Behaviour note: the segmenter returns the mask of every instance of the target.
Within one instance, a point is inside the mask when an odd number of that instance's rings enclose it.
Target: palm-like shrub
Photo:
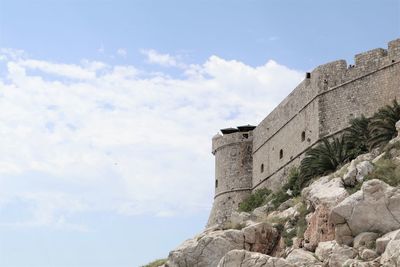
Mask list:
[[[327,138],[323,139],[321,143],[315,147],[310,149],[306,152],[305,157],[301,162],[300,167],[300,180],[301,178],[300,186],[303,187],[306,182],[311,178],[318,175],[322,175],[332,171],[336,171],[337,167],[348,161],[350,159],[350,155],[347,149],[344,135],[339,138],[334,138],[330,142]]]
[[[352,119],[350,122],[350,127],[346,130],[345,134],[346,146],[351,158],[354,158],[363,153],[368,153],[368,141],[370,138],[369,124],[370,120],[363,115],[360,116],[360,117]]]
[[[393,105],[388,105],[382,108],[373,116],[369,125],[370,137],[368,141],[368,145],[370,149],[381,146],[385,144],[397,135],[395,126],[396,122],[400,120],[400,106],[396,99],[392,104]]]

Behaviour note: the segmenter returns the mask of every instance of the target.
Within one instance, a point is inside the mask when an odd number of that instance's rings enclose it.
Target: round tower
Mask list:
[[[207,227],[217,224],[221,224],[229,220],[232,212],[237,209],[243,200],[250,195],[252,186],[252,147],[253,135],[252,131],[256,126],[241,126],[237,128],[229,128],[220,130],[223,135],[218,134],[212,138],[212,152],[215,157],[215,193],[213,206],[208,220]]]

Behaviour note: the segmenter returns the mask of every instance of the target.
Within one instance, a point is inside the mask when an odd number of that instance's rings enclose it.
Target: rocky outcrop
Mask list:
[[[275,228],[265,223],[259,223],[244,228],[241,230],[236,230],[232,229],[228,230],[219,230],[203,234],[193,239],[188,240],[175,250],[170,253],[168,260],[167,266],[174,267],[190,267],[194,266],[201,267],[212,267],[217,265],[222,257],[231,250],[238,249],[243,249],[255,252],[260,252],[266,254],[270,253],[274,247],[279,234]]]
[[[313,253],[306,251],[302,249],[295,249],[287,256],[286,260],[290,263],[296,266],[319,266],[320,262],[318,260],[313,254]]]
[[[245,250],[232,250],[225,255],[219,262],[218,267],[234,267],[238,266],[245,267],[294,267],[297,265],[293,265],[286,261],[285,259],[273,257],[264,254],[253,252],[249,252]]]
[[[353,237],[363,232],[368,232],[386,233],[394,230],[400,228],[400,188],[394,188],[379,180],[374,179],[366,182],[362,185],[361,190],[348,197],[332,209],[331,218],[332,222],[336,225],[337,242],[341,243],[340,235],[348,235],[350,233]]]

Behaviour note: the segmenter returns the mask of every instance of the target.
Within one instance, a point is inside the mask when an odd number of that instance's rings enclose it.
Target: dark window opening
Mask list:
[[[215,180],[215,188],[218,188],[218,180]]]
[[[260,170],[262,174],[264,171],[264,164],[261,164],[261,167]]]
[[[306,73],[306,78],[309,79],[311,78],[311,73],[309,72]]]
[[[304,130],[301,134],[301,140],[302,142],[305,141],[306,136],[304,135],[306,135]]]
[[[243,134],[243,137],[247,139],[248,138],[248,134]]]
[[[283,157],[283,150],[281,149],[279,153],[279,158],[282,159]]]

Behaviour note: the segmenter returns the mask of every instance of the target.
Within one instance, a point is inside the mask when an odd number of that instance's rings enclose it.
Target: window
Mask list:
[[[305,134],[306,135],[304,130],[301,134],[301,140],[302,142],[305,141],[305,136],[306,138]]]
[[[260,170],[262,174],[264,171],[264,164],[261,164],[261,167]]]
[[[283,157],[283,150],[281,149],[279,153],[279,158],[282,159]]]
[[[249,136],[248,134],[243,134],[243,137],[247,139]]]
[[[218,180],[215,180],[215,188],[218,188]]]
[[[309,79],[311,78],[311,73],[310,72],[306,72],[306,78]]]

